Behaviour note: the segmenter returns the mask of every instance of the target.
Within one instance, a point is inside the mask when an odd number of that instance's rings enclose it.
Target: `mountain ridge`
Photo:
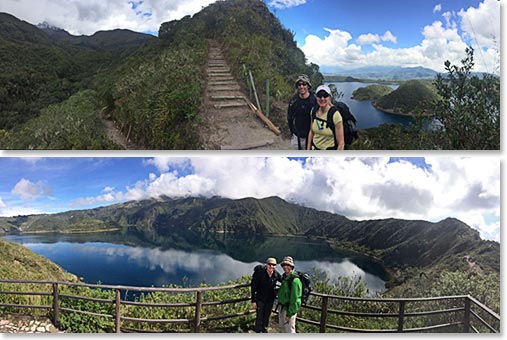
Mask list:
[[[353,68],[355,69],[328,70],[325,75],[326,79],[334,76],[338,77],[339,76],[343,77],[347,76],[356,78],[377,80],[400,81],[414,79],[433,79],[438,73],[437,71],[421,66],[412,67],[394,66],[366,66],[368,67]],[[325,66],[321,69],[325,70]]]

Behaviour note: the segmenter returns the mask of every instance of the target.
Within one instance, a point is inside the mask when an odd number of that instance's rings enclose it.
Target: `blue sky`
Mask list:
[[[345,68],[354,68],[368,66],[399,66],[408,67],[419,66],[428,67],[440,72],[444,71],[443,66],[446,59],[456,64],[463,58],[465,47],[471,44],[476,50],[476,71],[500,73],[500,2],[496,0],[435,0],[413,1],[392,0],[386,1],[372,0],[263,0],[286,28],[295,32],[297,41],[309,61],[320,65],[323,72],[328,73]],[[90,35],[99,30],[122,28],[155,34],[163,22],[180,19],[186,15],[193,15],[215,0],[41,0],[1,0],[0,11],[7,12],[33,24],[44,22],[65,29],[75,35],[85,34]]]
[[[329,157],[307,158],[222,156],[218,157],[168,157],[148,158],[128,157],[18,158],[0,157],[0,216],[48,213],[95,207],[165,195],[175,197],[198,196],[211,197],[215,195],[232,198],[278,196],[293,203],[341,214],[356,220],[387,218],[419,219],[437,221],[450,217],[458,218],[479,231],[484,238],[500,241],[500,162],[494,158],[422,157],[386,157],[348,158]]]
[[[310,61],[320,65],[322,71],[328,73],[345,68],[352,68],[377,65],[411,67],[418,66],[429,67],[442,73],[444,60],[450,60],[455,63],[463,58],[465,46],[470,45],[476,49],[477,71],[495,72],[499,66],[500,30],[500,3],[496,0],[440,0],[410,1],[394,0],[384,1],[366,0],[344,1],[322,0],[264,0],[285,26],[296,33],[296,40]]]

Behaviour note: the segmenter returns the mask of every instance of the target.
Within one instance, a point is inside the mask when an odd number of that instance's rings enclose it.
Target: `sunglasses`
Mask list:
[[[326,92],[322,91],[321,91],[320,92],[316,94],[317,98],[327,98],[331,96]]]
[[[271,266],[276,267],[276,265],[274,264],[267,264],[267,266]]]
[[[308,83],[302,82],[301,82],[297,83],[298,88],[300,86],[308,86]]]

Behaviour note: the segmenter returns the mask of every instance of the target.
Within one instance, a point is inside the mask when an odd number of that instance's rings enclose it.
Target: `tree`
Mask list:
[[[466,58],[461,61],[462,66],[451,65],[449,61],[445,61],[446,76],[438,75],[435,81],[435,85],[440,96],[435,105],[436,118],[443,124],[443,131],[449,141],[449,148],[457,149],[475,150],[479,149],[500,150],[500,78],[490,74],[483,74],[482,78],[470,73],[474,66],[474,50],[470,46],[466,51]]]

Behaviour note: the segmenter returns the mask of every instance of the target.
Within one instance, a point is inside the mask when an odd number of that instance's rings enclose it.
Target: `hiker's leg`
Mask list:
[[[291,317],[288,324],[288,329],[287,333],[296,333],[296,322],[297,314]]]
[[[286,321],[286,312],[285,308],[282,307],[282,309],[279,315],[280,317],[279,319],[280,325],[285,333],[295,333],[295,327],[296,315],[295,315],[288,320],[290,321]]]
[[[260,301],[257,301],[256,317],[255,326],[255,332],[258,333],[262,333],[263,331],[264,310],[264,303]]]
[[[263,333],[267,333],[269,324],[270,316],[273,305],[273,303],[265,303],[263,307],[264,311],[263,312],[263,325],[262,329]]]
[[[281,306],[280,305],[279,316],[279,325],[283,332],[284,331],[285,333],[285,319],[286,313],[285,309]]]

